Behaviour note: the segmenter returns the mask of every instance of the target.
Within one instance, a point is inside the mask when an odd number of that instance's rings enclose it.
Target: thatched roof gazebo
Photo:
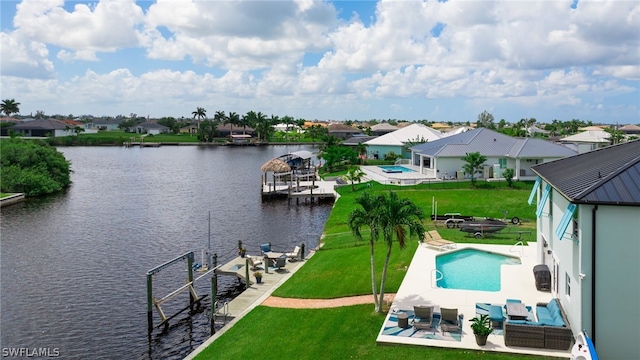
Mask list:
[[[291,171],[291,167],[285,162],[279,159],[275,158],[266,163],[261,167],[261,171],[263,172],[284,173]]]

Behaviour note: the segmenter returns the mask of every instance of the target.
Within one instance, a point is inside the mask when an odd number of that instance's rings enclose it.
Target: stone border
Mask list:
[[[18,194],[13,194],[8,196],[1,199],[0,200],[0,207],[2,207],[17,203],[22,201],[25,199],[25,195],[22,193],[16,193]]]

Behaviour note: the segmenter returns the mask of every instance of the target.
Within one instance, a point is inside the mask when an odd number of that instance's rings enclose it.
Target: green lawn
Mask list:
[[[218,358],[222,359],[262,357],[266,354],[275,354],[282,358],[316,359],[320,357],[330,359],[354,358],[389,359],[401,358],[406,359],[469,359],[473,358],[506,359],[541,358],[537,357],[500,353],[425,347],[397,346],[377,346],[375,340],[385,317],[373,312],[373,304],[330,309],[283,309],[260,306],[249,313],[199,355],[198,359]],[[468,183],[444,184],[455,189],[442,189],[443,184],[406,187],[390,187],[372,183],[371,187],[360,183],[354,193],[349,186],[338,189],[341,195],[327,221],[324,232],[324,246],[285,283],[274,292],[275,296],[305,298],[333,298],[371,293],[368,233],[362,241],[356,240],[347,226],[348,215],[354,207],[354,200],[362,191],[397,191],[400,198],[410,198],[424,211],[426,229],[434,229],[435,225],[428,219],[431,212],[433,197],[438,203],[438,213],[457,212],[467,215],[502,218],[502,209],[508,210],[509,217],[517,216],[527,220],[517,229],[533,231],[526,239],[535,240],[534,208],[526,204],[532,184],[518,183],[516,189],[506,188],[504,184],[479,184],[480,188],[470,189]],[[418,244],[417,239],[412,239],[403,250],[394,247],[390,261],[385,293],[397,292]],[[468,236],[458,230],[438,227],[442,237],[458,242],[515,243],[515,234],[499,234],[493,237],[479,240]],[[377,271],[381,273],[385,245],[380,241],[376,246]],[[277,341],[272,340],[277,333]]]
[[[544,359],[539,357],[490,352],[472,351],[465,349],[451,349],[419,346],[377,346],[375,340],[386,315],[373,313],[371,305],[358,305],[347,307],[309,310],[272,308],[261,306],[257,307],[197,356],[196,359],[251,359],[255,358],[304,359],[404,359],[409,360],[436,359],[510,359]]]

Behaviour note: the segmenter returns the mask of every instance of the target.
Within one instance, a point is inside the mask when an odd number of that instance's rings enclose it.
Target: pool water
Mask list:
[[[464,249],[436,256],[436,269],[442,273],[443,278],[437,281],[438,287],[444,288],[470,290],[489,291],[500,291],[501,287],[500,279],[502,265],[517,265],[522,263],[519,258],[506,256],[494,253],[473,249]]]
[[[388,173],[400,173],[415,172],[415,171],[402,166],[392,165],[388,165],[384,166],[379,166],[379,167],[383,172]]]

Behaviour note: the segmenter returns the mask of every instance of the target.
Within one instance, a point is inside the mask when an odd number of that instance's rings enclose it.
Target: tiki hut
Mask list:
[[[287,175],[291,176],[291,167],[285,162],[279,159],[275,158],[262,165],[261,169],[264,173],[263,180],[263,185],[268,185],[269,193],[277,191],[277,178],[285,177],[285,183]],[[267,173],[272,173],[272,183],[268,183],[267,179],[268,177]]]

